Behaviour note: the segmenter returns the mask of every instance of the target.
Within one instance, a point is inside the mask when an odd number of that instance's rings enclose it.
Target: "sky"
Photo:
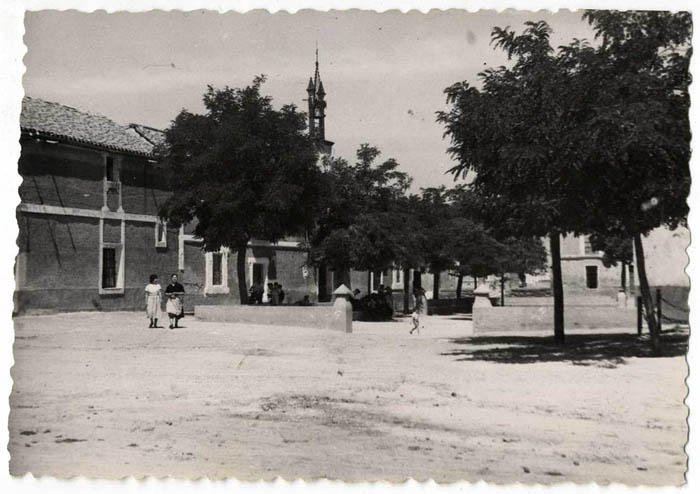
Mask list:
[[[366,142],[379,148],[383,158],[395,158],[414,179],[413,189],[454,183],[447,171],[454,163],[446,152],[449,142],[443,138],[443,127],[435,121],[435,111],[447,109],[443,89],[463,79],[475,85],[481,70],[509,63],[505,55],[490,44],[491,28],[508,26],[519,31],[527,20],[547,20],[554,30],[551,43],[556,47],[574,38],[594,38],[579,11],[541,12],[450,11],[380,13],[356,11],[307,12],[270,14],[265,11],[221,14],[213,11],[120,13],[62,11],[27,12],[25,18],[26,72],[22,81],[27,95],[102,114],[121,124],[136,123],[166,129],[181,109],[203,112],[202,97],[207,85],[241,87],[249,84],[258,73],[268,76],[262,91],[272,97],[276,106],[293,103],[305,110],[306,86],[314,71],[315,50],[318,43],[320,71],[327,95],[326,139],[336,142],[332,154],[354,161],[356,148]]]

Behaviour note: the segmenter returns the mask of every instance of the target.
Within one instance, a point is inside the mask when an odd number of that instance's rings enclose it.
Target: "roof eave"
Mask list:
[[[64,135],[52,133],[24,127],[20,127],[21,133],[35,139],[54,140],[63,143],[72,144],[91,149],[105,151],[117,152],[134,156],[158,160],[159,156],[153,153],[148,153],[115,146],[110,146],[79,139]]]

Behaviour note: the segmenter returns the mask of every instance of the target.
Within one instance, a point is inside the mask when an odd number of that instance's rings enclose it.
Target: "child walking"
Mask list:
[[[416,287],[414,290],[414,311],[411,318],[413,327],[410,331],[410,335],[414,333],[414,331],[420,334],[420,328],[424,328],[424,317],[428,315],[428,304],[425,292],[421,287]]]
[[[149,283],[146,285],[145,292],[147,316],[150,321],[149,328],[157,328],[158,318],[158,314],[160,310],[161,302],[161,286],[159,283],[157,275],[152,274],[149,279]]]

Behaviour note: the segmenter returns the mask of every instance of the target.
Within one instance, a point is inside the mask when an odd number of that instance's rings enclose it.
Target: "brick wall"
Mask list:
[[[125,225],[125,251],[124,294],[99,295],[101,276],[99,269],[99,219],[26,213],[18,213],[19,234],[18,241],[19,253],[17,267],[18,289],[15,298],[17,312],[47,309],[66,311],[83,310],[141,310],[143,305],[143,290],[151,274],[157,274],[164,285],[172,272],[177,272],[178,254],[178,230],[168,228],[167,239],[168,248],[158,250],[155,246],[154,224],[127,221]],[[119,241],[121,224],[117,220],[105,221],[105,241]]]
[[[42,290],[49,289],[71,289],[94,288],[97,292],[99,276],[98,269],[99,256],[99,220],[91,218],[77,218],[62,216],[43,215],[20,213],[18,217],[19,231],[18,244],[20,253],[25,255],[23,265],[17,267],[23,270],[21,276],[23,283],[22,289]]]
[[[23,203],[28,203],[89,209],[100,209],[103,204],[103,187],[104,163],[102,154],[96,151],[28,140],[22,140],[22,152],[19,162],[19,170],[24,179],[18,190]]]
[[[171,275],[178,272],[178,233],[176,229],[169,228],[167,234],[167,248],[155,248],[155,227],[153,223],[137,222],[126,222],[125,231],[125,288],[138,288],[142,290],[149,281],[149,275],[154,274],[158,275],[161,285],[165,286],[169,281]]]
[[[103,205],[104,153],[96,150],[30,140],[23,140],[21,157],[19,163],[19,170],[24,179],[18,191],[23,202],[86,209],[101,209]],[[121,167],[120,176],[122,195],[122,208],[129,213],[151,215],[157,215],[158,209],[165,201],[169,195],[162,172],[146,158],[113,153]],[[116,210],[118,206],[118,196],[113,193],[108,196],[108,205],[111,210]]]
[[[148,215],[157,215],[159,209],[171,193],[166,189],[166,180],[158,173],[153,164],[144,159],[133,157],[124,157],[122,160],[121,181],[123,209],[127,212]]]

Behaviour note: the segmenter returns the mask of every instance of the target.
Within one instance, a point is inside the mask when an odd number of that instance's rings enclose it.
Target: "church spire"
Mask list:
[[[318,50],[318,44],[316,44],[315,58],[315,70],[313,78],[309,82],[307,89],[309,110],[309,133],[321,142],[325,141],[325,110],[326,106],[325,97],[326,93],[321,80],[319,67]]]

